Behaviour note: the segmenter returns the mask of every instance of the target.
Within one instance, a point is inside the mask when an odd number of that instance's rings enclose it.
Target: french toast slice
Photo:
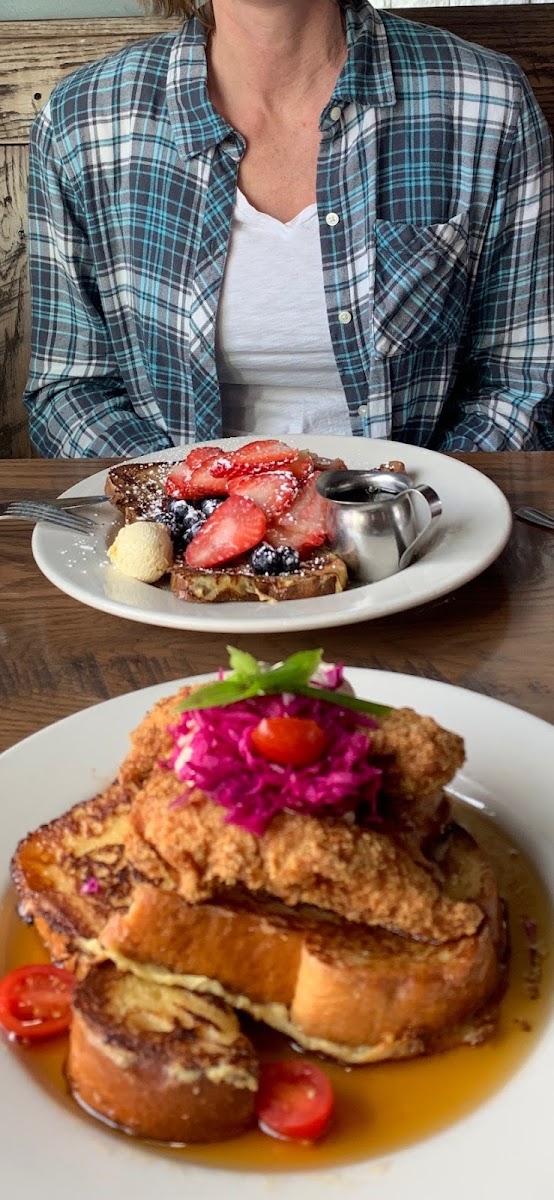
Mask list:
[[[54,961],[82,977],[96,956],[98,934],[109,917],[129,904],[134,882],[126,854],[125,844],[128,836],[131,792],[116,782],[92,799],[76,805],[60,817],[34,831],[20,842],[12,859],[11,871],[18,898],[19,913],[26,922],[32,922]]]
[[[471,835],[453,823],[434,847],[446,890],[478,905],[484,917],[476,933],[437,946],[358,924],[305,904],[292,908],[266,896],[253,896],[242,890],[229,890],[203,904],[187,905],[172,888],[172,881],[151,847],[132,834],[127,848],[138,878],[128,911],[114,913],[99,936],[103,947],[120,967],[145,972],[145,977],[160,980],[174,979],[189,988],[224,997],[229,1003],[290,1036],[301,1046],[353,1064],[427,1053],[466,1041],[476,1042],[489,1035],[496,1019],[495,1004],[502,986],[505,937],[503,912],[491,868]]]
[[[171,462],[157,462],[140,463],[124,462],[109,469],[104,489],[112,504],[122,513],[125,523],[140,520],[154,520],[168,507],[168,499],[165,492],[165,484],[172,466]]]
[[[171,592],[179,599],[207,603],[219,603],[249,601],[273,602],[306,599],[343,592],[349,583],[347,569],[342,559],[326,547],[322,547],[304,560],[298,570],[277,575],[256,574],[247,561],[218,568],[192,568],[183,560],[176,560],[170,575]]]
[[[257,1058],[249,1040],[242,1034],[235,1014],[223,1000],[193,993],[181,987],[153,983],[106,963],[93,967],[75,990],[66,1074],[73,1097],[91,1113],[133,1135],[174,1144],[220,1141],[240,1134],[253,1122],[258,1076]]]

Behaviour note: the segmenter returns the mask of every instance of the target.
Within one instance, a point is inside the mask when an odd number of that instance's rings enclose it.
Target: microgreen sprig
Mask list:
[[[252,655],[228,645],[230,672],[225,678],[205,684],[196,689],[179,704],[180,711],[190,711],[214,707],[225,706],[260,695],[283,693],[299,694],[373,716],[383,716],[392,711],[389,707],[360,699],[344,693],[311,685],[311,681],[322,661],[323,653],[321,649],[296,652],[280,664],[272,666],[260,664]]]

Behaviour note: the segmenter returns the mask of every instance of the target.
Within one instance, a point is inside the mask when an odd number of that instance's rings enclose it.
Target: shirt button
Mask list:
[[[338,319],[341,324],[345,325],[349,324],[352,320],[352,313],[347,310],[341,310],[338,314]]]
[[[358,409],[357,411],[359,416],[363,418],[367,415],[368,409],[368,408],[367,404],[362,404]]]
[[[330,116],[333,121],[338,121],[342,114],[341,106],[336,105],[331,108],[330,112]]]
[[[340,219],[339,215],[334,212],[329,212],[326,216],[325,220],[326,220],[327,225],[331,227],[335,227],[339,223]]]

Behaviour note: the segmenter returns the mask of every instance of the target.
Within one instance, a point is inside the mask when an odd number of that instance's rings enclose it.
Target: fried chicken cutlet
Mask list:
[[[273,895],[291,907],[304,903],[338,914],[348,920],[378,926],[435,944],[475,933],[484,915],[476,905],[454,901],[443,894],[431,871],[415,862],[395,838],[372,829],[361,829],[335,817],[317,818],[285,811],[276,815],[262,838],[225,821],[226,811],[200,792],[193,792],[184,805],[179,804],[184,785],[164,768],[156,765],[132,802],[131,819],[136,830],[172,870],[178,892],[190,905],[208,900],[222,890],[240,884],[250,891]]]
[[[131,819],[137,833],[166,865],[177,891],[190,904],[201,902],[238,883],[254,892],[265,892],[292,906],[304,903],[334,912],[348,920],[375,925],[435,943],[473,934],[483,918],[477,905],[455,901],[444,895],[431,865],[403,844],[401,825],[393,833],[355,826],[334,817],[315,817],[284,811],[276,816],[262,838],[225,821],[225,811],[201,792],[190,793],[186,803],[180,804],[185,789],[176,776],[161,765],[173,748],[168,727],[177,716],[181,694],[157,704],[133,734],[131,750],[120,770],[119,781],[134,792]],[[442,803],[441,789],[464,759],[462,739],[440,728],[432,718],[422,717],[405,708],[383,717],[371,735],[375,760],[383,771],[383,785],[393,818],[398,822],[401,809],[406,832],[417,825],[418,805],[422,805],[421,836],[436,829],[436,811]]]

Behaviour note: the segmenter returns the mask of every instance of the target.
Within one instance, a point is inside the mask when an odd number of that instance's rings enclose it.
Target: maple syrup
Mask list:
[[[232,1141],[206,1146],[174,1149],[139,1143],[147,1152],[177,1157],[214,1168],[271,1171],[332,1167],[388,1154],[435,1133],[468,1113],[501,1087],[524,1060],[550,1015],[554,965],[552,951],[554,927],[552,906],[544,885],[526,855],[485,815],[467,806],[455,805],[453,814],[475,837],[493,864],[501,894],[507,903],[511,948],[508,986],[501,1005],[499,1027],[492,1039],[478,1047],[465,1046],[431,1057],[352,1068],[324,1063],[336,1092],[336,1116],[331,1130],[321,1142],[313,1146],[279,1141],[254,1130]],[[67,1040],[63,1038],[41,1044],[13,1048],[22,1064],[51,1095],[53,1102],[67,1104],[86,1121],[94,1119],[81,1112],[68,1095],[63,1070]],[[11,890],[0,907],[0,974],[28,962],[48,961],[34,929],[17,919],[14,894]],[[283,1036],[248,1026],[248,1033],[254,1038],[262,1058],[291,1056],[294,1052]],[[106,1137],[126,1136],[106,1127]]]

